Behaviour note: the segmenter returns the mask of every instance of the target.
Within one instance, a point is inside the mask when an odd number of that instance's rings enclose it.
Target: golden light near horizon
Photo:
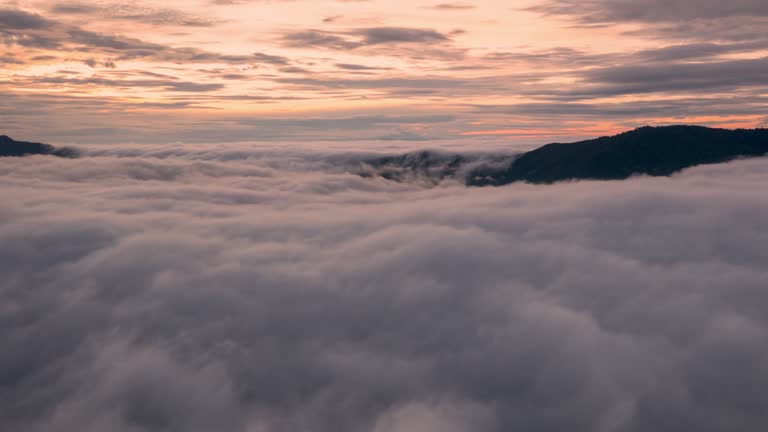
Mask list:
[[[47,140],[59,136],[55,130],[38,131],[32,125],[65,116],[75,129],[66,135],[74,140],[115,142],[129,138],[144,141],[186,139],[171,127],[145,136],[136,126],[142,111],[187,128],[206,130],[203,135],[221,141],[249,139],[247,128],[239,127],[232,135],[220,120],[228,115],[232,124],[249,117],[265,120],[274,117],[317,118],[392,117],[371,131],[353,127],[332,134],[360,140],[404,131],[429,140],[457,139],[527,130],[526,139],[548,129],[547,135],[584,136],[646,124],[667,124],[689,119],[711,125],[734,124],[757,127],[763,123],[763,82],[754,71],[766,63],[763,37],[747,30],[764,19],[720,6],[722,17],[703,11],[672,9],[671,16],[638,13],[637,2],[592,0],[575,9],[573,0],[381,1],[302,0],[284,1],[189,1],[137,2],[97,0],[69,1],[36,0],[0,2],[0,91],[5,95],[2,114],[14,134]],[[446,116],[426,135],[416,134],[407,116],[421,113],[428,106]],[[253,129],[252,140],[291,138],[292,129],[274,130],[265,135]],[[96,113],[100,127],[114,132],[105,135],[77,134],[76,129],[90,130]],[[328,130],[301,130],[301,137],[328,138]],[[742,34],[722,22],[735,18],[747,23]],[[695,77],[687,85],[677,84],[685,76]],[[681,26],[684,17],[694,24]],[[745,105],[754,110],[743,116]],[[696,24],[711,30],[701,33]]]

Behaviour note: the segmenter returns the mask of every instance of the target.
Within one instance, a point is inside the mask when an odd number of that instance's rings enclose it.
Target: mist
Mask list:
[[[498,188],[469,188],[449,178],[436,184],[360,176],[348,170],[349,162],[370,156],[341,148],[323,151],[230,145],[214,147],[160,147],[134,146],[83,148],[83,157],[69,160],[43,156],[0,160],[0,188],[5,204],[0,207],[0,341],[0,429],[26,432],[71,430],[129,432],[179,431],[270,432],[306,430],[387,432],[618,431],[755,431],[768,421],[768,314],[768,206],[764,190],[768,159],[762,158],[694,168],[668,178],[637,177],[619,182],[582,181],[540,186],[518,183]]]

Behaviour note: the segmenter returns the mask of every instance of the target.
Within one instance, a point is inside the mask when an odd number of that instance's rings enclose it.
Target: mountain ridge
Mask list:
[[[76,158],[80,154],[74,149],[65,147],[59,148],[46,144],[33,142],[17,141],[6,135],[0,135],[0,157],[19,157],[35,155],[48,155],[66,158]]]
[[[758,157],[768,154],[768,129],[723,129],[684,125],[658,127],[646,126],[619,134],[571,143],[552,143],[522,154],[512,162],[506,171],[489,176],[481,172],[472,173],[467,179],[468,186],[497,186],[520,181],[537,184],[544,184],[570,180],[621,180],[636,175],[667,176],[693,166],[726,162],[741,157]]]
[[[569,143],[551,143],[520,154],[507,154],[455,153],[425,150],[398,155],[371,157],[357,161],[346,169],[362,177],[379,177],[398,182],[420,180],[435,185],[446,179],[456,179],[471,187],[498,186],[519,182],[542,184],[576,180],[622,180],[636,175],[669,176],[684,169],[699,165],[722,163],[739,158],[764,156],[768,154],[768,129],[724,129],[685,125],[656,127],[646,126],[615,135]],[[81,154],[75,149],[31,142],[17,141],[0,134],[0,157],[17,157],[33,155],[48,155],[67,158],[76,158]]]
[[[418,178],[434,184],[446,178],[458,179],[468,186],[500,186],[517,182],[544,184],[575,180],[622,180],[636,175],[669,176],[684,169],[699,165],[721,163],[743,157],[758,157],[768,154],[768,129],[720,129],[701,126],[677,125],[673,126],[645,126],[615,135],[568,143],[551,143],[517,155],[496,155],[456,154],[424,151],[409,153],[405,155],[380,157],[365,160],[358,174],[368,177],[377,176],[396,181]]]

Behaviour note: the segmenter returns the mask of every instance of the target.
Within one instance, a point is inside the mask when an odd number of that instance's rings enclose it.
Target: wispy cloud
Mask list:
[[[246,114],[256,118],[337,118],[358,115],[396,115],[433,109],[455,118],[450,127],[439,131],[411,131],[405,123],[371,136],[397,136],[402,131],[436,139],[466,139],[479,131],[556,129],[546,136],[532,136],[538,143],[552,136],[582,137],[593,132],[594,112],[606,115],[599,123],[604,132],[647,124],[667,124],[685,120],[713,125],[734,124],[757,125],[764,111],[755,103],[753,116],[733,105],[732,100],[754,99],[768,88],[761,74],[768,40],[763,30],[768,19],[763,1],[718,2],[677,0],[662,4],[654,1],[536,0],[516,8],[495,0],[410,4],[404,0],[387,2],[313,1],[237,1],[192,3],[172,0],[160,6],[142,2],[100,1],[57,2],[44,0],[7,3],[0,10],[0,92],[19,107],[7,129],[47,139],[66,132],[50,123],[49,131],[35,131],[35,125],[55,110],[39,106],[41,100],[69,100],[69,106],[55,105],[57,113],[82,126],[107,103],[113,111],[99,115],[109,128],[142,134],[140,116],[149,124],[162,117],[169,127],[157,139],[180,135],[173,127],[194,117],[194,125],[221,132],[209,137],[263,136],[228,120]],[[315,139],[360,139],[353,128],[346,133],[316,131]],[[470,107],[483,105],[514,107],[514,113],[479,112]],[[279,135],[311,140],[305,130],[287,128]],[[709,106],[675,101],[704,99]],[[104,141],[115,141],[114,135],[104,135]],[[322,15],[315,13],[322,2]]]

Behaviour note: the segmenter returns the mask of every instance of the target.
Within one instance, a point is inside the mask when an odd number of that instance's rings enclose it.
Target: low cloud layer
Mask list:
[[[0,341],[0,429],[19,431],[238,431],[498,432],[507,431],[755,431],[767,424],[768,296],[768,204],[764,199],[767,158],[693,169],[671,178],[474,189],[447,182],[435,187],[362,178],[332,167],[360,156],[343,149],[314,152],[276,147],[231,146],[83,148],[85,157],[74,160],[40,157],[0,160],[0,190],[8,204],[0,207]]]

